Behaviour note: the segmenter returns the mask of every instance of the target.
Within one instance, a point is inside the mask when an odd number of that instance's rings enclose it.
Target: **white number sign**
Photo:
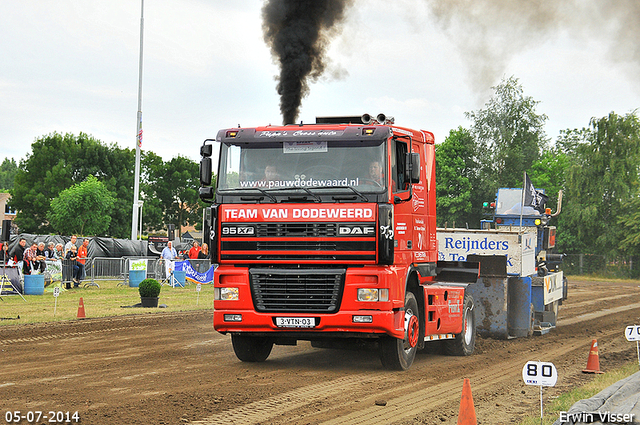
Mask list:
[[[634,325],[632,326],[628,326],[625,331],[625,335],[627,340],[630,341],[640,341],[640,326],[638,325]]]
[[[533,361],[529,361],[525,365],[522,371],[523,380],[526,385],[555,386],[557,379],[557,370],[553,363]]]
[[[60,294],[60,287],[55,287],[53,291],[53,295],[54,297],[58,297]]]
[[[199,282],[196,286],[196,291],[199,292],[201,291],[201,285]]]

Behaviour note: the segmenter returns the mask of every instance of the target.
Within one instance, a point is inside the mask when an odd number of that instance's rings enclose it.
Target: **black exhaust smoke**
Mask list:
[[[317,80],[324,72],[327,64],[325,52],[331,38],[340,32],[340,25],[343,21],[345,10],[352,4],[354,0],[268,0],[262,9],[264,41],[270,46],[274,59],[280,65],[280,74],[278,78],[277,91],[280,96],[280,108],[284,124],[294,123],[298,116],[302,100],[309,92],[309,83]]]

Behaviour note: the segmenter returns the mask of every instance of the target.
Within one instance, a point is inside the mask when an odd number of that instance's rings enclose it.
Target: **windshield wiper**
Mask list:
[[[277,199],[265,190],[258,188],[237,188],[237,189],[230,190],[232,189],[221,190],[221,192],[232,191],[230,192],[245,191],[259,191],[260,193],[264,195],[264,197],[262,197],[256,195],[254,199],[251,200],[261,201],[265,197],[267,197],[272,201],[277,204]],[[241,198],[241,200],[250,200],[247,198]]]
[[[265,190],[265,192],[268,191],[272,192],[277,191],[298,190],[302,190],[308,194],[316,200],[313,202],[322,202],[321,198],[315,194],[310,191],[309,189],[302,187],[286,187],[284,188],[274,188]],[[301,200],[289,196],[289,200],[292,201],[296,201]],[[302,197],[305,199],[300,199],[306,201],[306,197]]]
[[[342,185],[340,186],[330,186],[316,187],[312,188],[313,190],[326,189],[344,189],[344,188],[352,190],[356,195],[366,202],[369,202],[368,198],[359,191],[354,188],[354,187],[346,185]],[[347,199],[342,199],[336,196],[332,196],[333,201],[334,200],[349,200]]]

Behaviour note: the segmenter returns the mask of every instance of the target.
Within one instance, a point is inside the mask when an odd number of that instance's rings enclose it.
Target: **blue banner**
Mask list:
[[[175,271],[185,271],[185,278],[194,283],[209,284],[213,283],[215,266],[213,265],[204,273],[200,273],[193,268],[189,260],[182,261],[175,261]]]

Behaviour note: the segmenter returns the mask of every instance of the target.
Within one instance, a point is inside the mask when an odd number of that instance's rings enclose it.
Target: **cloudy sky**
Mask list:
[[[442,141],[454,127],[471,125],[463,113],[481,109],[502,77],[516,76],[527,94],[540,102],[537,111],[550,116],[545,131],[554,140],[562,129],[588,127],[590,117],[602,117],[612,111],[623,114],[640,107],[640,7],[636,0],[537,0],[397,0],[354,0],[327,52],[328,68],[324,76],[310,85],[310,94],[303,101],[298,121],[313,122],[318,115],[352,115],[384,113],[395,117],[397,125],[434,131],[437,141]],[[22,0],[2,2],[0,21],[0,157],[25,158],[34,139],[49,133],[87,133],[106,143],[135,148],[140,32],[140,0]],[[279,71],[262,36],[262,0],[146,0],[144,6],[143,147],[168,159],[181,154],[197,161],[202,140],[214,137],[220,128],[282,123],[275,77]]]

